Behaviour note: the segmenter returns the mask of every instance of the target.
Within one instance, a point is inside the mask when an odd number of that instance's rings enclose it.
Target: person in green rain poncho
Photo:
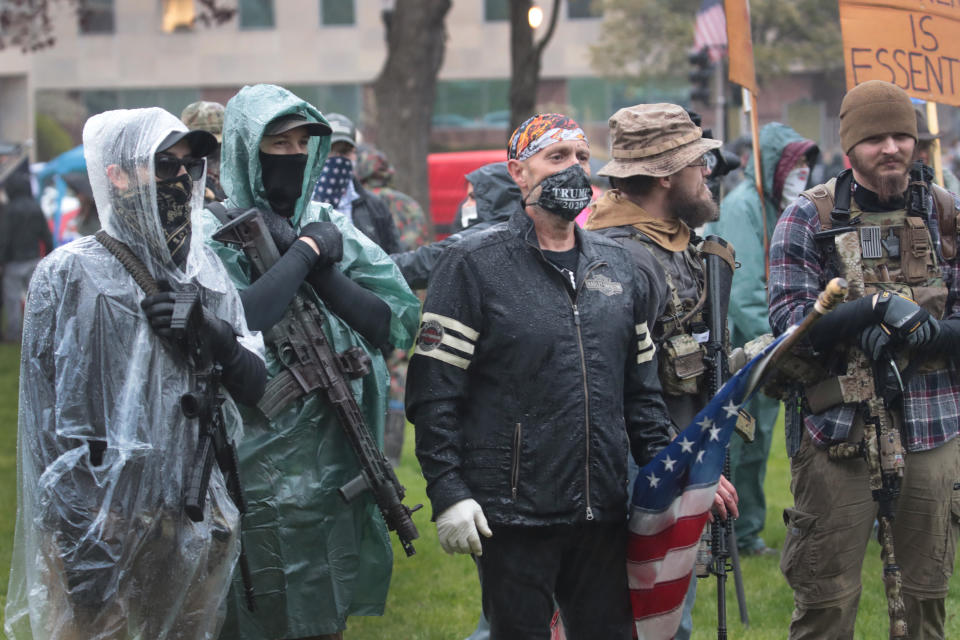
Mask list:
[[[221,175],[228,211],[204,211],[202,232],[222,260],[240,293],[249,327],[264,332],[269,380],[283,371],[269,330],[284,316],[295,297],[302,297],[325,313],[323,331],[335,352],[358,346],[372,358],[370,373],[349,383],[375,440],[382,442],[389,377],[382,354],[392,348],[409,349],[418,324],[419,303],[388,256],[329,205],[310,201],[313,188],[330,148],[330,126],[318,110],[280,86],[246,86],[227,104],[224,124]],[[392,570],[392,552],[385,524],[369,493],[346,505],[336,490],[360,472],[356,458],[329,402],[319,389],[292,401],[269,420],[259,408],[243,412],[245,436],[239,447],[241,471],[249,507],[242,526],[255,590],[255,613],[245,607],[238,575],[228,599],[227,617],[221,639],[339,639],[350,615],[382,615]],[[250,262],[240,250],[212,240],[221,218],[236,209],[259,208],[273,236],[291,239],[282,257],[265,275],[253,281]],[[300,286],[308,276],[314,288]]]

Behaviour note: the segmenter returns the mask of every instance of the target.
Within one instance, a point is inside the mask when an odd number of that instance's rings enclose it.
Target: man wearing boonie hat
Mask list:
[[[945,600],[953,568],[958,529],[960,454],[956,439],[960,422],[960,395],[954,359],[960,351],[960,264],[956,257],[956,218],[960,199],[929,183],[908,184],[910,167],[918,136],[916,115],[908,95],[895,84],[871,80],[848,91],[840,107],[840,138],[852,166],[829,182],[804,192],[783,214],[776,227],[770,251],[770,324],[778,334],[803,317],[828,279],[839,274],[850,280],[851,297],[822,319],[808,334],[812,357],[824,373],[814,382],[799,380],[787,403],[786,435],[795,505],[784,513],[787,532],[780,566],[795,595],[789,638],[852,638],[861,586],[861,566],[879,508],[871,493],[867,462],[861,458],[831,460],[828,448],[837,443],[861,444],[875,424],[888,423],[898,432],[883,440],[894,448],[886,459],[903,461],[898,497],[880,503],[891,507],[889,515],[879,510],[881,540],[892,544],[902,583],[904,614],[891,616],[892,637],[944,638]],[[858,380],[871,393],[893,387],[880,408],[829,391]],[[845,226],[855,226],[856,235],[818,240],[815,233]],[[828,258],[838,244],[844,251],[840,265]],[[895,569],[886,567],[884,581],[897,578]]]
[[[509,140],[507,169],[519,188],[521,205],[508,221],[466,237],[446,250],[431,273],[416,348],[410,362],[406,399],[407,416],[416,427],[416,451],[427,485],[441,545],[449,553],[474,553],[482,576],[482,603],[494,638],[548,640],[556,601],[569,639],[631,639],[632,619],[626,573],[627,448],[641,466],[667,444],[669,421],[657,381],[655,352],[646,323],[647,291],[623,246],[580,228],[573,221],[588,203],[592,192],[586,172],[590,153],[582,128],[562,114],[539,114],[520,125]]]
[[[707,154],[721,146],[721,141],[705,138],[682,107],[672,104],[643,104],[620,109],[609,120],[612,159],[597,173],[609,177],[612,188],[595,203],[585,226],[615,240],[628,249],[642,278],[651,285],[647,313],[653,327],[652,336],[657,347],[659,374],[670,419],[678,431],[686,427],[709,400],[703,373],[691,376],[676,366],[679,358],[702,350],[694,334],[702,333],[706,318],[702,312],[693,312],[683,324],[676,320],[693,311],[704,287],[704,269],[698,248],[702,240],[691,230],[716,217],[717,207],[705,179],[708,174]],[[692,577],[685,608],[676,612],[674,624],[680,626],[675,638],[689,638],[692,626],[691,612],[696,590],[696,579]],[[737,494],[730,482],[722,477],[716,498],[717,511],[724,519],[728,511],[737,516]]]

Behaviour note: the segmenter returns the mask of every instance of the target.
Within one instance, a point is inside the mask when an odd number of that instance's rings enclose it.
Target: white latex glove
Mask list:
[[[474,499],[465,499],[452,505],[437,517],[436,523],[439,541],[443,550],[450,554],[458,553],[482,555],[482,548],[479,533],[489,538],[492,534],[485,517],[479,504]]]

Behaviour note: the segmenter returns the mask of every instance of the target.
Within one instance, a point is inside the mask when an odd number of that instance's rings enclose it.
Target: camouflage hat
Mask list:
[[[693,123],[685,109],[675,104],[660,103],[656,104],[642,104],[618,110],[609,120],[612,160],[598,171],[598,175],[622,178],[640,175],[656,177],[665,177],[676,173],[694,162],[708,151],[723,146],[721,141],[702,137],[702,129]]]
[[[200,101],[189,104],[182,112],[181,119],[190,130],[203,130],[212,133],[216,138],[218,142],[222,142],[222,135],[224,116],[224,107],[221,103],[206,101]]]

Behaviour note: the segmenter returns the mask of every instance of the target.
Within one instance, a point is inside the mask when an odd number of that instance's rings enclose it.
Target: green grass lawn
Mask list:
[[[466,637],[475,627],[480,608],[479,587],[473,562],[466,556],[448,556],[439,547],[434,526],[429,520],[429,506],[414,515],[421,537],[415,543],[417,554],[408,559],[394,539],[395,568],[385,615],[378,618],[352,618],[348,623],[347,640],[459,640]],[[740,624],[732,580],[728,580],[727,595],[728,636],[733,639],[760,640],[785,638],[792,609],[792,595],[779,571],[778,557],[743,557],[743,570],[751,624],[747,630]],[[15,463],[18,350],[8,345],[0,345],[0,609],[5,601],[15,515]],[[768,505],[767,523],[763,536],[769,545],[780,548],[784,538],[781,511],[792,503],[789,491],[789,465],[784,450],[782,426],[777,425],[766,482]],[[863,573],[864,588],[855,638],[869,640],[887,637],[886,604],[880,577],[879,546],[871,542]],[[704,579],[699,582],[698,600],[694,613],[695,626],[694,639],[705,640],[716,637],[716,579]],[[406,504],[426,503],[425,484],[412,452],[413,429],[409,427],[398,477],[408,490]],[[960,596],[960,589],[954,580],[948,600],[946,638],[960,638],[960,621],[952,604]]]

